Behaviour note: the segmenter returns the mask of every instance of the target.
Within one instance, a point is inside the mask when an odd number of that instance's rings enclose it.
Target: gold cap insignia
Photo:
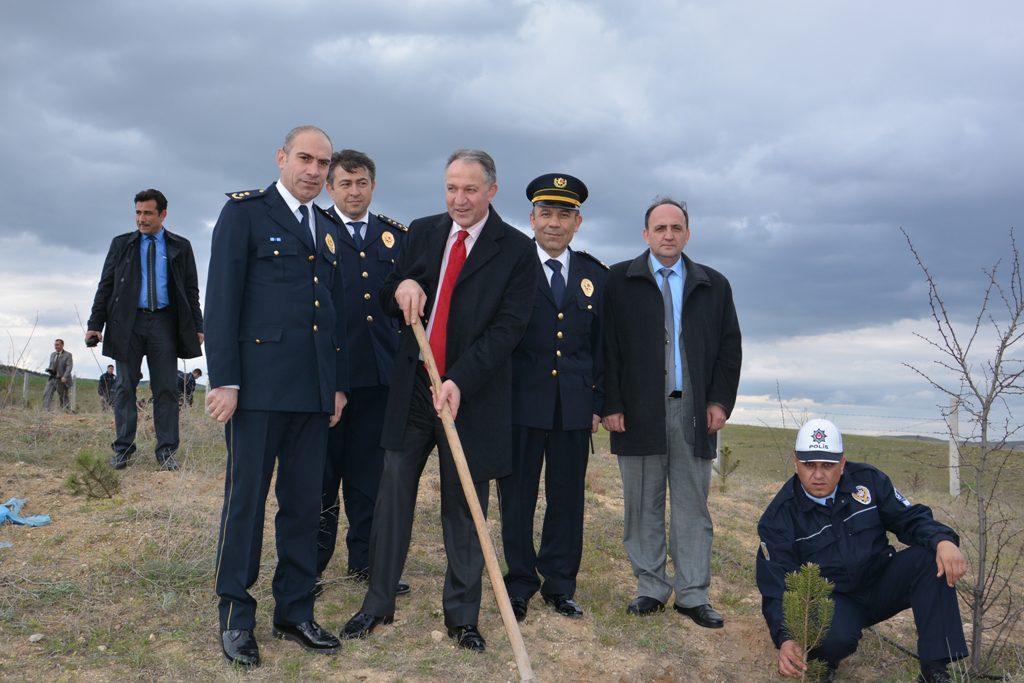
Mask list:
[[[385,245],[389,249],[393,247],[395,243],[395,238],[393,234],[389,231],[384,231],[381,236],[381,240]]]
[[[594,286],[592,282],[589,278],[584,278],[581,282],[580,286],[582,290],[587,297],[591,297],[594,292]]]
[[[336,251],[335,243],[331,234],[327,233],[325,236],[325,242],[327,247],[333,255]]]
[[[560,177],[556,177],[553,181],[556,188],[561,189],[565,188],[567,185],[567,179]]]

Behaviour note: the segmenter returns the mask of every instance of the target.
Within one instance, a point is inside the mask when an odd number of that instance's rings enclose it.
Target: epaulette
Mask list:
[[[579,250],[574,250],[574,253],[584,256],[607,271],[610,267],[592,255],[585,251]]]
[[[406,232],[408,231],[408,227],[405,225],[383,214],[378,213],[377,216],[381,221],[401,231]]]
[[[340,219],[332,212],[314,203],[314,207],[318,210],[319,214],[328,219],[339,226],[343,226],[344,222]]]
[[[252,189],[254,190],[232,192],[230,193],[225,193],[227,197],[235,201],[243,201],[260,196],[264,193],[264,189]]]

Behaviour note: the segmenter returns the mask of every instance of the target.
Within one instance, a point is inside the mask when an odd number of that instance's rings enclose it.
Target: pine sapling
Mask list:
[[[809,652],[822,642],[828,631],[834,612],[834,604],[830,597],[834,587],[833,583],[821,576],[819,565],[808,563],[801,566],[798,570],[786,574],[786,590],[783,597],[784,627],[786,631],[802,650],[807,667],[802,679],[816,681],[825,676],[826,663],[820,660],[808,660]]]

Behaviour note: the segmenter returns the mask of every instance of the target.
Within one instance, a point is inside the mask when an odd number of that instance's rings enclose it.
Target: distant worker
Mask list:
[[[926,683],[948,682],[947,664],[968,655],[954,585],[966,572],[966,561],[958,546],[959,539],[952,529],[934,520],[930,507],[911,503],[882,472],[871,465],[846,461],[840,430],[828,420],[812,419],[804,424],[797,435],[794,458],[796,474],[786,482],[763,514],[757,529],[761,540],[756,562],[756,580],[762,596],[762,611],[778,653],[778,670],[781,675],[799,679],[806,668],[801,649],[783,627],[783,598],[786,574],[807,563],[818,564],[824,577],[834,583],[834,614],[829,631],[819,646],[810,651],[810,658],[824,661],[828,669],[823,681],[832,681],[839,662],[856,651],[862,630],[911,607],[918,630],[919,681]],[[889,544],[888,531],[909,547],[898,552]]]
[[[119,381],[114,385],[113,404],[116,429],[111,466],[121,470],[129,465],[136,450],[137,408],[136,391],[141,378],[142,356],[146,357],[149,370],[156,438],[155,457],[162,469],[178,470],[174,455],[179,445],[177,393],[175,387],[177,358],[193,358],[202,355],[203,318],[200,308],[196,264],[190,241],[163,228],[167,213],[167,199],[158,189],[146,189],[134,195],[136,230],[113,237],[101,273],[85,337],[87,343],[92,337],[103,342],[103,355],[116,359]]]
[[[108,410],[111,406],[115,382],[116,382],[115,365],[108,365],[106,371],[100,377],[97,386],[97,392],[99,396],[102,410]]]
[[[189,373],[181,371],[177,371],[177,380],[178,402],[180,406],[186,404],[189,406],[193,406],[193,399],[196,388],[196,380],[203,375],[202,369],[196,368]]]
[[[369,210],[375,188],[376,168],[374,161],[363,152],[347,149],[333,154],[327,175],[327,191],[334,203],[326,211],[345,227],[339,231],[340,271],[344,279],[347,340],[350,370],[350,391],[347,405],[338,424],[329,430],[324,470],[317,555],[317,594],[327,585],[322,577],[335,551],[342,500],[348,528],[345,539],[347,550],[347,577],[364,583],[369,578],[369,543],[374,511],[384,463],[384,449],[380,446],[394,356],[399,344],[399,321],[383,312],[378,293],[385,279],[394,269],[409,228],[385,215]],[[398,594],[407,594],[410,586],[400,582],[397,587]]]
[[[54,393],[58,395],[60,408],[65,411],[70,408],[69,395],[69,389],[72,381],[73,357],[71,353],[64,350],[64,340],[56,339],[54,343],[54,351],[51,355],[47,367],[48,379],[44,390],[43,407],[47,411],[51,410],[51,406]]]

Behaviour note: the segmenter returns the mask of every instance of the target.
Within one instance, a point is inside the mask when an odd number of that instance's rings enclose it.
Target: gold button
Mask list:
[[[314,284],[318,284],[319,281],[317,276],[314,276],[313,280],[314,282]]]
[[[312,262],[315,260],[315,256],[312,254],[311,253],[308,257],[308,261],[311,262]]]
[[[340,347],[336,347],[336,352],[340,352],[341,350],[341,348]]]
[[[560,350],[556,350],[556,355],[557,357],[561,357],[562,356],[562,352]]]
[[[274,250],[273,255],[275,256],[279,256],[280,254],[281,253],[277,250]]]
[[[314,306],[317,308],[321,307],[320,306],[320,304],[319,300],[315,300],[314,302]]]
[[[363,298],[368,301],[369,300],[371,299],[371,294],[367,292],[368,293],[364,293]]]
[[[361,251],[359,254],[360,258],[365,258],[366,256],[365,252]]]
[[[360,275],[364,278],[368,278],[368,272],[364,271]]]
[[[255,343],[258,344],[262,344],[261,339],[257,338],[256,340],[255,338]]]
[[[332,263],[332,264],[335,268],[337,265],[337,260],[334,260]]]
[[[551,372],[551,376],[553,377],[557,377],[558,373],[559,372],[555,369],[554,368]]]
[[[558,331],[556,335],[556,336],[558,339],[562,339],[564,336],[562,331]]]
[[[371,323],[373,322],[373,318],[372,315],[368,315],[366,318],[367,322]]]
[[[588,310],[592,310],[593,306],[590,304],[588,304],[587,307]]]
[[[317,332],[318,330],[318,326],[319,325],[315,324],[313,326],[313,332]]]
[[[564,314],[561,312],[560,311],[557,315],[557,319],[559,320],[563,320],[564,318]]]

